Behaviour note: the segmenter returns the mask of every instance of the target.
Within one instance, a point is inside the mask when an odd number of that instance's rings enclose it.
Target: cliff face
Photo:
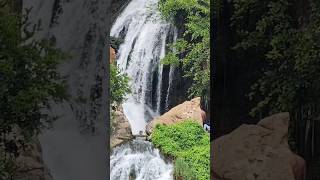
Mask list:
[[[42,150],[40,144],[41,143],[35,137],[31,142],[25,145],[24,150],[20,149],[20,155],[16,160],[15,164],[16,164],[18,168],[16,171],[14,178],[16,180],[30,180],[28,179],[37,180],[53,180],[50,171],[47,167],[43,161],[42,154]]]
[[[24,137],[20,128],[14,127],[11,132],[1,137],[6,139],[5,141],[1,141],[0,150],[1,155],[0,160],[1,166],[1,170],[5,170],[1,173],[0,180],[5,179],[5,180],[9,179],[18,180],[53,180],[52,176],[49,169],[46,165],[43,160],[42,153],[42,149],[39,141],[36,136],[32,137],[26,141],[25,141]]]
[[[110,140],[110,144],[111,148],[113,148],[130,140],[133,139],[133,138],[130,125],[129,122],[125,116],[123,112],[123,110],[121,106],[120,106],[114,111],[112,116],[111,119],[111,128],[112,128]]]
[[[59,72],[66,77],[66,82],[68,86],[69,101],[62,104],[51,104],[51,109],[47,109],[51,115],[60,117],[53,124],[53,129],[45,130],[39,137],[43,151],[44,159],[50,170],[54,178],[61,180],[66,180],[75,179],[79,180],[98,179],[106,179],[107,175],[107,157],[106,148],[109,143],[106,133],[109,129],[107,123],[109,114],[108,91],[108,83],[109,47],[105,37],[109,34],[110,14],[109,8],[110,2],[106,0],[79,0],[73,1],[51,0],[42,1],[36,0],[25,0],[23,3],[23,8],[32,8],[29,19],[31,23],[36,23],[41,19],[41,30],[36,33],[35,38],[48,38],[55,42],[57,47],[71,57],[59,66]],[[79,169],[85,169],[85,171],[79,171]]]

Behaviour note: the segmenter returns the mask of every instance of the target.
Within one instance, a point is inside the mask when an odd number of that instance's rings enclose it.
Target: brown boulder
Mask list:
[[[110,144],[111,148],[112,148],[130,140],[133,138],[130,125],[129,122],[125,116],[121,107],[117,107],[117,110],[113,112],[112,125],[112,131],[111,135]]]
[[[147,124],[146,128],[146,132],[147,134],[151,134],[154,127],[158,124],[163,124],[168,125],[177,123],[187,119],[192,119],[197,121],[201,126],[202,124],[201,116],[200,101],[200,96],[189,101],[185,101],[185,102],[176,106],[164,114],[156,118]]]
[[[116,59],[116,55],[115,48],[114,50],[111,46],[109,51],[110,53],[110,64],[114,63]]]
[[[250,125],[244,124],[232,132],[213,141],[211,145],[213,153],[212,170],[215,179],[228,180],[295,180],[297,176],[301,176],[304,164],[304,160],[300,157],[294,154],[288,147],[287,138],[289,117],[289,113],[279,113],[261,120],[257,125]]]

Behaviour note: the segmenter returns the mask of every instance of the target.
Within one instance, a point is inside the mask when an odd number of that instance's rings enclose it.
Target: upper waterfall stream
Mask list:
[[[116,20],[111,30],[110,36],[120,38],[124,40],[120,46],[117,55],[117,65],[121,72],[129,75],[132,92],[127,99],[122,105],[124,113],[131,126],[132,134],[144,133],[147,122],[160,115],[162,102],[161,99],[167,99],[167,95],[161,92],[168,92],[168,87],[164,87],[162,84],[164,80],[163,75],[163,66],[159,60],[165,56],[166,45],[170,39],[174,37],[174,28],[168,23],[161,20],[157,6],[158,0],[132,0]],[[131,176],[138,180],[168,180],[173,179],[172,174],[173,168],[171,163],[167,163],[161,156],[158,149],[154,148],[150,142],[136,139],[124,145],[114,148],[111,157],[111,179],[124,180],[129,180]],[[166,79],[168,82],[170,84],[170,79]]]

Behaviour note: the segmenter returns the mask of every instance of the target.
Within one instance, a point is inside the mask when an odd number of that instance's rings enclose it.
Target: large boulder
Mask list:
[[[202,125],[200,103],[200,96],[189,101],[185,101],[184,103],[178,105],[167,112],[161,116],[158,117],[153,120],[147,124],[146,128],[146,132],[147,134],[151,134],[153,129],[157,124],[161,124],[168,125],[177,123],[187,119],[192,119],[196,121],[201,125]]]
[[[211,170],[214,176],[214,179],[223,180],[298,180],[303,179],[305,168],[305,163],[303,159],[290,150],[287,141],[289,117],[289,113],[279,113],[266,118],[262,120],[256,125],[250,125],[244,124],[232,132],[213,141],[211,145],[213,158]]]
[[[119,145],[124,143],[134,138],[133,137],[131,130],[131,128],[129,122],[125,116],[123,112],[123,110],[120,105],[120,107],[117,107],[116,111],[113,112],[113,114],[111,122],[112,129],[110,141],[110,147],[112,148]]]

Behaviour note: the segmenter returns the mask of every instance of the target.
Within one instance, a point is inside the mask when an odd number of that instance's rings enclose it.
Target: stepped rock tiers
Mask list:
[[[112,148],[133,139],[133,138],[130,125],[129,122],[123,113],[123,110],[121,106],[119,107],[118,107],[114,114],[113,120],[112,121],[114,128],[113,132],[111,133],[110,146]]]
[[[213,158],[211,170],[216,180],[270,180],[302,180],[305,169],[305,161],[290,150],[287,142],[289,117],[289,113],[279,113],[266,118],[262,120],[256,125],[250,125],[244,124],[232,132],[213,141],[211,147],[213,155]]]
[[[146,132],[147,134],[151,134],[154,127],[158,124],[166,124],[164,125],[174,124],[181,121],[188,119],[192,119],[197,121],[201,126],[202,124],[201,117],[200,100],[200,96],[189,101],[185,101],[184,103],[178,105],[170,110],[166,113],[161,116],[156,118],[147,124],[146,128]]]

